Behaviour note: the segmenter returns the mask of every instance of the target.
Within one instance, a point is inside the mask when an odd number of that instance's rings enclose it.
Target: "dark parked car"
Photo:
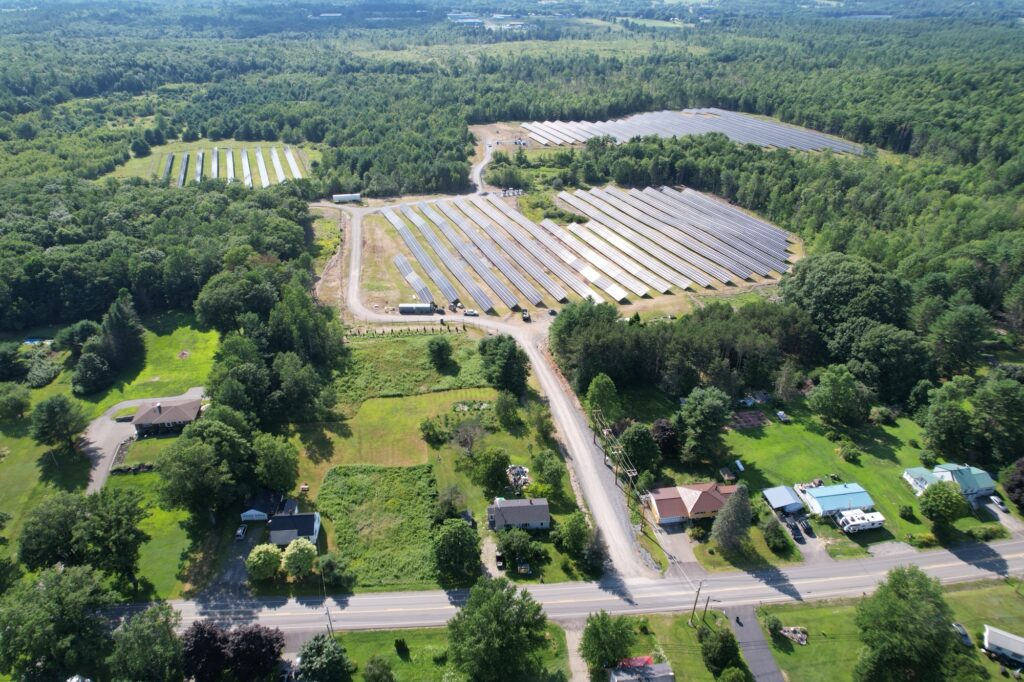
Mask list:
[[[959,623],[953,623],[952,627],[958,636],[960,640],[965,646],[973,648],[973,643],[965,627]]]

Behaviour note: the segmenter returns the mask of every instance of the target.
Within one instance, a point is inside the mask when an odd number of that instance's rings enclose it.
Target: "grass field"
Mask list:
[[[764,569],[770,566],[791,564],[802,561],[802,556],[796,546],[789,542],[788,551],[781,554],[774,553],[765,542],[763,534],[759,528],[751,527],[749,540],[738,552],[723,553],[712,540],[706,543],[693,543],[694,553],[698,561],[708,571],[725,571],[737,569],[750,570]]]
[[[341,241],[341,229],[337,220],[326,217],[316,217],[313,224],[314,272],[320,273],[337,249]]]
[[[358,586],[372,588],[431,588],[436,586],[433,567],[431,520],[437,494],[437,486],[430,466],[388,467],[357,465],[334,468],[327,474],[317,498],[319,510],[333,521],[336,545],[343,550]]]
[[[351,660],[360,667],[355,679],[362,680],[361,670],[373,655],[381,656],[390,663],[397,679],[403,682],[439,682],[447,679],[445,672],[451,670],[447,663],[448,636],[446,628],[422,628],[414,629],[345,632],[340,634],[339,638],[347,650]],[[542,655],[542,663],[548,672],[554,674],[562,671],[568,680],[568,655],[564,630],[552,623],[548,623],[549,646]],[[409,650],[408,657],[402,658],[397,654],[394,644],[398,638],[404,639]]]
[[[143,583],[139,596],[149,599],[171,599],[182,597],[184,585],[181,578],[189,558],[189,551],[192,544],[184,527],[189,517],[188,512],[180,510],[167,510],[158,506],[156,488],[158,480],[156,473],[112,476],[106,484],[107,489],[125,489],[139,491],[144,497],[144,503],[151,514],[140,526],[151,538],[142,546],[138,570]]]
[[[285,147],[291,147],[296,153],[296,160],[305,178],[312,161],[319,160],[320,152],[312,146],[298,145],[286,145],[280,142],[244,142],[229,139],[214,141],[204,139],[192,142],[175,141],[152,148],[152,153],[144,157],[135,157],[113,171],[110,176],[119,178],[140,177],[148,179],[162,177],[168,153],[175,155],[168,181],[172,185],[176,183],[184,152],[189,152],[189,165],[186,175],[186,182],[194,182],[197,152],[204,151],[203,178],[212,178],[213,149],[217,147],[219,156],[219,177],[226,180],[228,152],[233,154],[236,181],[242,181],[243,175],[241,156],[245,150],[248,154],[254,186],[261,187],[260,174],[256,157],[256,147],[261,148],[271,185],[277,184],[278,180],[271,158],[270,149],[276,146],[286,179],[292,179],[292,174],[284,154]]]
[[[785,626],[802,626],[808,628],[809,644],[805,646],[792,645],[788,640],[779,640],[772,648],[773,655],[790,682],[816,682],[823,679],[845,682],[851,679],[861,644],[854,620],[856,601],[832,602],[764,607],[763,611],[778,615]],[[1016,593],[1017,582],[989,582],[945,587],[945,598],[953,610],[955,621],[964,624],[977,646],[980,642],[980,632],[986,623],[1018,634],[1024,632],[1024,598]],[[999,667],[978,651],[977,655],[994,679],[1000,679]]]
[[[124,464],[131,465],[142,463],[155,463],[160,455],[177,440],[177,436],[155,436],[139,440],[133,441],[129,447],[125,459]]]
[[[638,639],[630,654],[636,656],[652,655],[657,660],[665,660],[670,664],[678,679],[699,682],[712,682],[715,678],[707,669],[701,657],[700,646],[696,636],[696,628],[688,624],[688,615],[671,615],[653,614],[634,620],[638,622],[646,620],[649,630],[649,634],[638,633]],[[728,627],[723,615],[716,611],[710,611],[706,614],[705,623],[712,627]],[[700,617],[702,611],[698,609],[697,621]]]
[[[440,371],[433,366],[426,351],[431,334],[420,335],[384,337],[355,337],[350,340],[349,347],[352,354],[350,364],[345,373],[337,382],[339,401],[342,407],[351,410],[370,397],[407,396],[445,390],[486,386],[478,353],[476,337],[461,333],[445,335],[453,348],[452,363]]]

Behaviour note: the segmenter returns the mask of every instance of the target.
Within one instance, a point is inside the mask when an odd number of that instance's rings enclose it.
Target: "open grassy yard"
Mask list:
[[[360,667],[354,679],[362,680],[361,671],[369,659],[375,655],[383,657],[390,663],[397,679],[403,682],[438,682],[446,678],[448,637],[446,628],[422,628],[414,629],[343,632],[339,636],[350,657]],[[542,661],[547,671],[552,674],[561,672],[568,676],[568,655],[564,630],[550,622],[548,628],[549,647],[543,652]],[[404,639],[409,651],[406,657],[400,657],[395,649],[394,642],[399,638]]]
[[[785,626],[802,626],[808,629],[809,645],[799,646],[780,639],[772,648],[773,655],[790,682],[816,682],[820,680],[850,681],[861,644],[854,620],[856,600],[764,607],[763,611],[778,615]],[[976,645],[980,644],[980,632],[985,623],[1019,634],[1024,632],[1024,597],[1016,593],[1017,583],[999,581],[945,587],[945,598],[953,610],[955,620],[966,627]],[[978,649],[977,654],[993,678],[999,679],[999,666],[986,658]]]
[[[694,554],[700,564],[708,571],[725,571],[737,569],[752,570],[763,569],[773,565],[783,565],[797,563],[803,560],[802,555],[791,541],[788,545],[788,551],[778,555],[770,549],[765,542],[762,530],[753,526],[750,530],[750,538],[738,552],[723,553],[715,542],[693,543]]]
[[[319,510],[333,521],[336,545],[343,549],[358,586],[368,588],[435,587],[431,534],[431,520],[437,494],[437,486],[430,466],[388,467],[358,465],[334,468],[325,478],[317,499]]]
[[[138,491],[143,495],[145,504],[151,515],[141,523],[141,527],[151,538],[142,546],[139,563],[139,574],[143,578],[139,596],[149,599],[170,599],[182,597],[184,587],[184,569],[189,560],[189,551],[192,544],[185,527],[190,514],[182,510],[169,510],[161,508],[157,501],[156,487],[158,480],[156,473],[112,476],[106,485],[108,489],[125,489]]]
[[[155,463],[161,454],[171,446],[177,440],[177,436],[154,436],[133,441],[129,447],[125,457],[124,465],[130,465],[145,463]]]
[[[449,366],[439,369],[433,366],[427,353],[427,344],[433,334],[415,334],[399,336],[376,337],[370,336],[352,338],[349,343],[351,354],[350,366],[337,382],[339,402],[351,414],[364,400],[375,397],[406,396],[460,388],[482,387],[487,385],[483,376],[480,358],[476,350],[478,336],[461,333],[450,333],[445,336],[452,346],[452,360]]]
[[[656,660],[668,661],[678,679],[699,682],[712,682],[715,678],[707,669],[703,662],[696,634],[696,628],[688,624],[689,615],[653,614],[634,619],[638,624],[643,621],[647,622],[649,633],[645,634],[638,631],[638,639],[630,654],[636,656],[652,655]],[[724,615],[716,611],[708,611],[704,622],[710,627],[728,627]],[[695,622],[700,621],[701,611],[699,607]]]

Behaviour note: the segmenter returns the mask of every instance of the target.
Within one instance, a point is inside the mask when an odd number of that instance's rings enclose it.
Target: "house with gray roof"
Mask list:
[[[519,528],[529,530],[550,529],[550,515],[548,502],[545,498],[515,499],[495,498],[494,503],[487,508],[489,527],[493,530],[502,530],[508,528]]]
[[[157,433],[164,433],[179,432],[187,425],[195,420],[200,415],[202,404],[199,398],[172,402],[157,402],[141,406],[131,420],[138,436],[145,436]]]

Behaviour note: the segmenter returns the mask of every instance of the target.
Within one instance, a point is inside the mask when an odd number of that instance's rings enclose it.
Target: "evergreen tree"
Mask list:
[[[716,516],[712,525],[711,538],[716,541],[720,549],[725,552],[738,550],[748,538],[752,515],[752,511],[747,488],[744,483],[740,483]]]

